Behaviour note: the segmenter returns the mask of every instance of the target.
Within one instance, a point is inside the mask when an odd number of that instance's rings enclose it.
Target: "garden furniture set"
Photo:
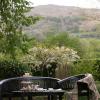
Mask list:
[[[16,77],[3,80],[0,81],[0,100],[4,100],[4,98],[8,98],[8,100],[14,100],[13,98],[15,97],[19,97],[20,99],[21,100],[25,100],[25,96],[26,98],[27,96],[28,100],[33,100],[35,96],[47,96],[45,97],[49,100],[62,100],[63,95],[66,94],[67,94],[67,100],[80,100],[81,95],[82,96],[86,96],[86,100],[94,100],[92,99],[91,98],[93,94],[93,97],[95,97],[95,100],[98,100],[98,96],[99,96],[98,92],[94,83],[93,76],[92,78],[91,74],[82,74],[84,75],[79,75],[68,77],[64,79],[60,79],[49,77],[40,77],[32,76]],[[90,80],[89,78],[90,76]]]

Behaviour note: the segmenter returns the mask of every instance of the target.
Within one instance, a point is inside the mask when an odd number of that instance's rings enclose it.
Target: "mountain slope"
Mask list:
[[[43,39],[46,35],[51,34],[62,32],[76,33],[81,33],[79,32],[85,33],[89,32],[93,34],[97,32],[99,33],[100,32],[99,27],[100,29],[100,10],[96,9],[83,9],[76,7],[56,6],[58,5],[45,5],[41,6],[38,6],[32,9],[31,10],[29,13],[26,14],[33,16],[39,15],[37,16],[41,16],[45,17],[34,25],[27,28],[24,28],[25,32],[40,39],[42,38]]]
[[[77,7],[64,6],[50,5],[40,5],[42,6],[38,6],[32,9],[31,10],[28,14],[31,15],[39,15],[47,17],[47,16],[50,17],[59,17],[63,16],[64,17],[73,15],[71,16],[79,16],[77,15],[85,16],[96,17],[96,15],[99,19],[100,11],[99,9],[85,9]]]

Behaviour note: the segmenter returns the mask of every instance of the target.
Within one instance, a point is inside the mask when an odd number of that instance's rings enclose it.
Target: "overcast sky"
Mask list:
[[[86,8],[99,8],[100,10],[100,2],[97,0],[27,0],[33,2],[34,4],[34,6],[42,5],[53,4],[59,5],[70,6],[74,6]]]

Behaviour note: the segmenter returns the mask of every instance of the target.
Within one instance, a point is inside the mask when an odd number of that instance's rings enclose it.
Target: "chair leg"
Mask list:
[[[32,96],[30,96],[32,95],[28,96],[28,100],[32,100]]]

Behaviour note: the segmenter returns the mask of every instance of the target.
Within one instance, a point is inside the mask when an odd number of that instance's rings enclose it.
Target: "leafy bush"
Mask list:
[[[77,60],[75,59],[79,59],[79,55],[78,57],[77,52],[72,49],[67,48],[63,46],[61,47],[56,47],[50,48],[39,46],[41,47],[35,47],[29,50],[28,54],[26,56],[22,57],[21,61],[26,63],[30,63],[34,64],[32,66],[33,71],[32,71],[33,73],[39,71],[38,73],[40,73],[40,75],[45,76],[51,76],[55,77],[55,71],[59,69],[60,70],[66,67],[68,67],[68,65],[69,65],[73,64],[71,63]],[[63,71],[61,74],[60,72],[60,77],[62,73],[63,75]],[[69,68],[65,68],[67,69]],[[66,70],[68,71],[70,70]]]
[[[94,60],[84,59],[80,59],[80,60],[75,63],[74,64],[75,68],[75,72],[74,70],[75,74],[89,73],[93,74],[94,70],[93,69],[95,62]]]
[[[93,70],[95,70],[93,72],[95,79],[100,81],[100,60],[96,60],[96,64],[95,62]]]
[[[97,88],[100,94],[100,81],[99,81],[94,82],[96,83]]]
[[[17,61],[0,61],[0,79],[8,78],[13,77],[21,76],[26,72],[31,72],[30,66],[29,68],[27,65],[28,64],[23,64]]]

